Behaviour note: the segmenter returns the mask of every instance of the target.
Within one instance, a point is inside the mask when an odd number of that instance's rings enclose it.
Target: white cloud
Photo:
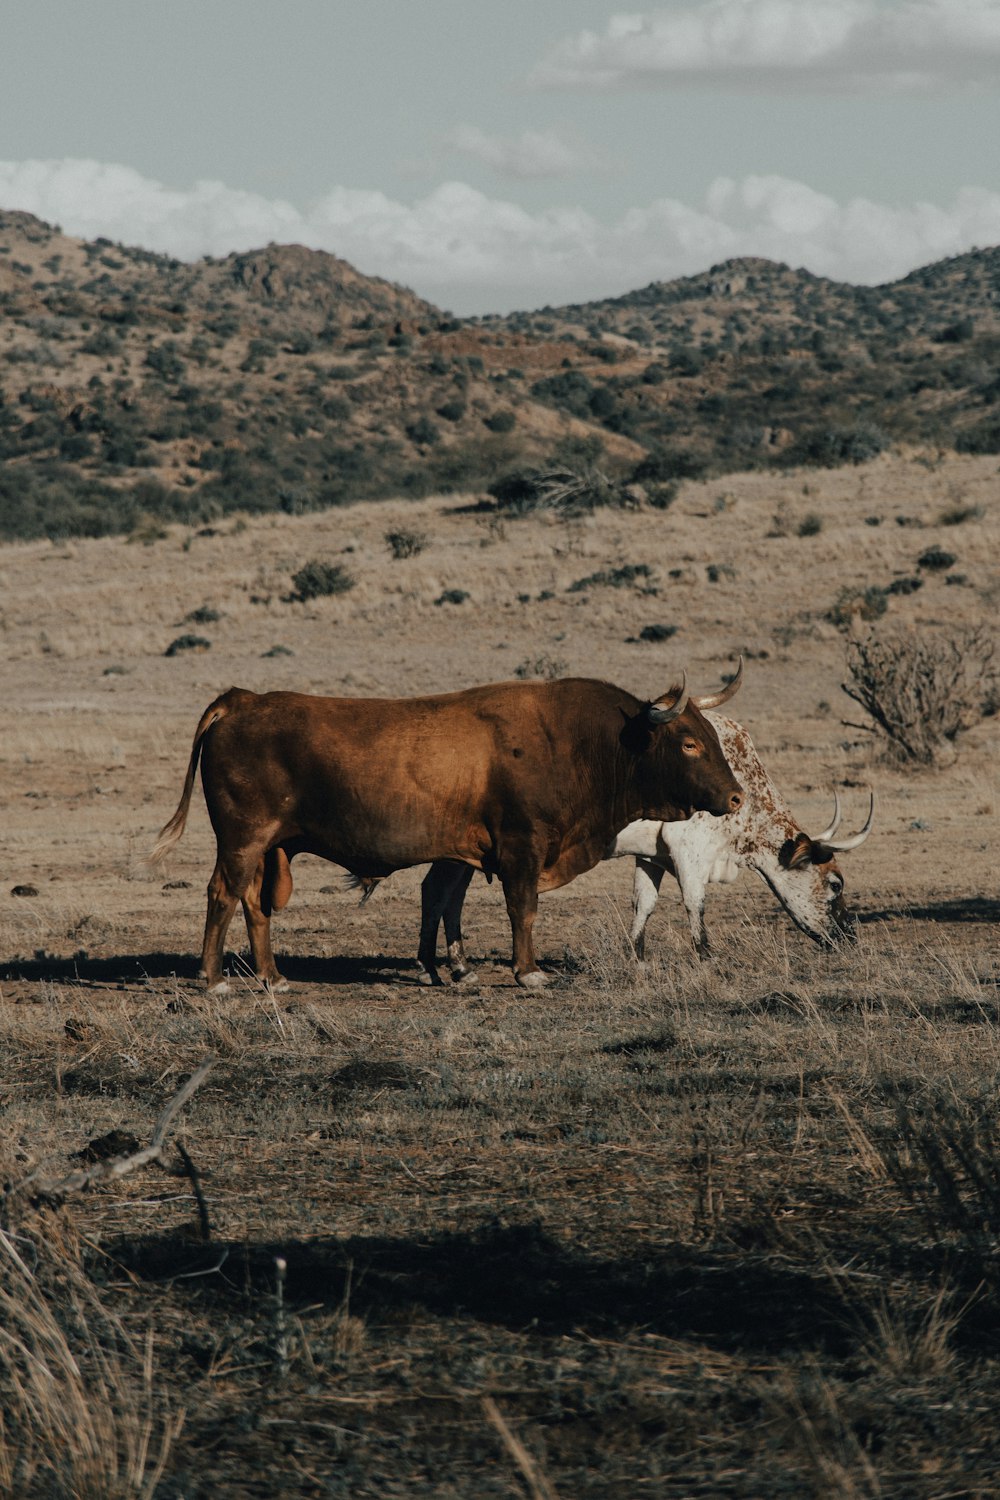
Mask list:
[[[461,124],[448,134],[445,145],[503,175],[519,179],[562,178],[580,170],[601,169],[605,164],[599,156],[582,145],[569,143],[554,129],[539,131],[526,130],[514,138],[487,134],[475,125]]]
[[[302,211],[289,203],[203,181],[186,190],[167,188],[124,166],[66,160],[0,164],[0,207],[30,211],[80,237],[108,237],[188,259],[259,247],[271,241],[296,242],[343,256],[364,272],[402,282],[444,307],[467,313],[572,302],[621,293],[656,280],[691,274],[732,256],[761,255],[842,280],[866,283],[888,280],[936,259],[1000,241],[1000,193],[977,187],[963,187],[950,204],[881,204],[860,197],[843,203],[786,178],[764,175],[714,181],[697,206],[666,197],[629,211],[616,223],[604,224],[579,206],[532,212],[509,200],[490,197],[463,183],[450,181],[410,204],[377,192],[337,187]]]
[[[541,86],[626,87],[688,83],[750,88],[787,86],[846,90],[918,90],[973,83],[996,83],[1000,66],[1000,0],[837,0],[708,0],[697,7],[612,16],[603,35],[587,30],[562,41],[534,71],[531,81]]]

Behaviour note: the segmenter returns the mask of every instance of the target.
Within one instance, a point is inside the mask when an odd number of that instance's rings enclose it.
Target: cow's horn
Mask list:
[[[696,696],[692,695],[690,699],[691,703],[700,710],[713,709],[723,704],[735,695],[742,683],[744,660],[741,653],[737,672],[729,682],[718,692]]]
[[[666,702],[662,699],[650,705],[647,712],[650,722],[657,724],[663,724],[673,721],[683,713],[689,701],[687,686],[686,670],[682,670],[681,683],[676,698],[671,702]]]
[[[829,843],[836,831],[840,823],[842,815],[839,794],[836,787],[833,787],[835,806],[833,819],[827,828],[822,832],[816,835],[814,839],[814,843]]]
[[[874,792],[870,792],[870,807],[868,817],[862,829],[852,835],[840,840],[833,839],[824,841],[830,849],[836,852],[845,852],[855,848],[865,841],[871,830],[873,822],[874,806]]]

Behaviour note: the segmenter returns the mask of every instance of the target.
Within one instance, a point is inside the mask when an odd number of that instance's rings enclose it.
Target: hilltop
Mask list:
[[[192,264],[104,240],[80,241],[24,213],[0,212],[0,346],[5,357],[0,396],[0,536],[110,534],[180,520],[196,524],[232,511],[305,513],[367,497],[482,488],[517,467],[592,465],[646,483],[759,467],[858,462],[899,441],[975,453],[1000,451],[1000,250],[978,251],[928,267],[884,288],[852,287],[762,260],[742,259],[610,300],[498,317],[456,319],[402,287],[364,274],[335,256],[289,244]]]

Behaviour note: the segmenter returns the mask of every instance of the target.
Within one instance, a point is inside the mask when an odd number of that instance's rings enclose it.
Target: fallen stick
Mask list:
[[[88,1168],[81,1168],[61,1179],[44,1179],[36,1172],[5,1190],[5,1201],[20,1193],[28,1193],[33,1205],[45,1204],[55,1207],[72,1195],[103,1183],[116,1180],[161,1157],[168,1131],[175,1117],[205,1079],[216,1059],[210,1058],[203,1061],[165,1106],[156,1122],[149,1145],[136,1152],[102,1161]]]

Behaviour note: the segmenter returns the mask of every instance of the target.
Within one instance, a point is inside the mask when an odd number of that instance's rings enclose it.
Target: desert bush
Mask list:
[[[438,416],[445,420],[453,423],[461,420],[466,411],[466,405],[464,401],[458,400],[448,400],[436,409]]]
[[[175,639],[168,647],[163,654],[168,657],[172,657],[187,651],[203,651],[211,648],[211,643],[208,639],[192,633],[187,633]]]
[[[946,747],[993,708],[997,687],[994,640],[984,628],[970,628],[946,635],[931,636],[913,631],[875,632],[848,645],[847,663],[852,679],[842,689],[869,714],[893,759],[929,766],[940,760]]]
[[[828,619],[839,628],[847,628],[855,621],[873,621],[885,613],[888,606],[888,591],[880,586],[847,585],[841,589],[835,602],[828,612]]]
[[[918,566],[931,572],[944,571],[952,568],[957,559],[955,555],[935,544],[923,552],[917,560]]]
[[[568,586],[567,591],[573,593],[582,592],[594,586],[604,586],[616,588],[627,587],[641,580],[649,580],[652,575],[652,570],[648,564],[624,564],[614,568],[598,570],[594,573],[578,579]]]
[[[894,596],[900,595],[904,596],[909,595],[919,590],[923,585],[923,580],[916,576],[908,576],[896,579],[888,586],[887,593]]]
[[[582,469],[518,470],[507,474],[489,486],[488,492],[497,502],[498,507],[510,515],[524,515],[538,510],[555,509],[567,514],[591,511],[600,507],[632,505],[632,497],[624,487],[616,483],[595,466]]]
[[[508,408],[501,408],[484,419],[484,425],[492,432],[502,434],[511,432],[516,424],[516,414]]]
[[[811,537],[819,534],[823,528],[823,518],[814,512],[809,512],[803,517],[798,526],[797,533],[799,537]]]
[[[440,439],[440,434],[438,429],[428,416],[424,415],[417,418],[406,426],[406,433],[412,442],[420,446],[432,446],[438,443]]]
[[[983,508],[977,504],[968,505],[954,504],[942,511],[938,517],[938,524],[945,526],[956,526],[971,520],[980,519],[983,514]]]
[[[313,559],[291,576],[295,591],[292,597],[298,602],[345,593],[355,586],[356,580],[342,564],[332,564]]]
[[[396,531],[385,532],[384,539],[389,548],[394,559],[403,559],[415,556],[424,550],[427,544],[427,533],[404,529]]]
[[[661,642],[669,639],[675,635],[679,628],[676,624],[649,624],[641,628],[637,640],[644,642]]]
[[[561,659],[552,657],[547,653],[543,653],[536,657],[524,659],[514,670],[514,675],[520,680],[537,679],[554,680],[565,675],[568,670],[568,663]]]
[[[449,604],[459,605],[465,602],[470,596],[468,592],[457,588],[452,588],[444,591],[434,602],[438,606]]]

